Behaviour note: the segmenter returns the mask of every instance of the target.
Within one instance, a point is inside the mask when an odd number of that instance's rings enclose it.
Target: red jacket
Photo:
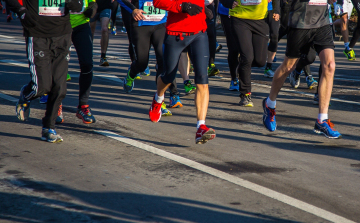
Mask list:
[[[154,7],[169,11],[166,24],[166,28],[168,32],[179,32],[190,33],[202,31],[206,31],[207,28],[205,10],[205,0],[153,0]],[[203,8],[202,12],[194,16],[190,16],[190,15],[181,11],[181,6],[182,2],[189,2],[197,5]]]

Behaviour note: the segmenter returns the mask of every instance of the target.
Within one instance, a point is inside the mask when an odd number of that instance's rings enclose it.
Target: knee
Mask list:
[[[265,66],[266,62],[266,57],[261,58],[257,57],[259,58],[255,58],[253,61],[252,66],[255,67],[261,67]]]
[[[323,64],[323,72],[321,73],[326,74],[334,74],[336,65],[334,60],[330,61],[326,63]]]
[[[253,62],[254,58],[255,57],[251,56],[246,57],[242,55],[240,55],[240,60],[241,66],[251,66]]]
[[[93,68],[93,64],[91,63],[83,63],[85,64],[80,64],[81,75],[82,74],[88,74],[92,72]]]
[[[108,27],[106,26],[101,28],[102,34],[108,34],[109,30],[108,32]]]

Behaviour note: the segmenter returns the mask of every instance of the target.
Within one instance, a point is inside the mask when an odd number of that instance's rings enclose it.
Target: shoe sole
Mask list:
[[[216,73],[212,73],[208,74],[208,77],[212,77],[217,75],[221,72],[214,72]]]
[[[56,121],[55,123],[57,124],[61,124],[65,121],[64,120],[63,118],[61,122]]]
[[[109,63],[107,62],[105,62],[99,65],[100,66],[109,66]]]
[[[245,107],[254,107],[254,104],[253,103],[250,103],[246,104],[242,104],[244,105],[240,104],[239,103],[240,106]]]
[[[170,108],[180,108],[184,106],[180,103],[178,101],[175,105],[171,106],[169,105]]]
[[[347,54],[344,52],[343,52],[347,59],[350,61],[356,60],[355,56],[354,58],[349,58]]]
[[[162,113],[162,116],[172,116],[172,113],[170,112],[166,112],[168,113]]]
[[[206,133],[201,136],[203,137],[197,138],[196,139],[196,144],[204,144],[208,141],[213,139],[217,136],[216,135],[214,130],[210,128]]]
[[[52,143],[56,143],[63,142],[63,139],[59,139],[55,140],[52,141],[47,139],[48,138],[42,137],[41,136],[41,140],[46,141]]]
[[[89,122],[85,121],[81,115],[80,114],[76,114],[76,116],[77,118],[82,119],[83,123],[86,124],[91,124],[97,122],[95,120],[91,122]]]
[[[192,94],[196,92],[196,89],[193,89],[188,92],[185,92],[185,96],[186,95]]]
[[[321,131],[316,129],[312,130],[317,134],[322,134],[326,137],[330,139],[341,139],[342,137],[342,135],[341,135],[337,137],[332,137]]]
[[[314,83],[309,86],[309,88],[310,90],[318,86],[317,82]]]

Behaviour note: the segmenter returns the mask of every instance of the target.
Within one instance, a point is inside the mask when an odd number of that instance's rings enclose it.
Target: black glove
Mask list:
[[[183,2],[181,6],[182,12],[185,13],[189,14],[191,16],[197,15],[197,14],[201,13],[203,8],[197,5],[190,3]]]
[[[210,20],[213,19],[213,14],[212,10],[206,7],[205,6],[205,10],[206,18]]]
[[[86,17],[91,18],[93,18],[95,15],[97,11],[97,9],[98,7],[96,2],[90,2],[87,8],[83,13]]]
[[[67,8],[73,12],[81,12],[81,11],[83,8],[83,4],[84,4],[83,0],[65,0],[66,6]]]
[[[23,27],[26,28],[31,28],[36,26],[36,22],[37,22],[36,18],[33,17],[26,8],[23,9],[18,12],[18,15],[22,24]]]

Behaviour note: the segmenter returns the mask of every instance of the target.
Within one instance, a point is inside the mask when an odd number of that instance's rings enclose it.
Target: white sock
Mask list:
[[[344,43],[344,45],[346,50],[350,50],[349,46],[349,42],[348,42]]]
[[[197,121],[197,130],[200,126],[201,125],[205,124],[205,120],[201,120]]]
[[[155,99],[157,102],[158,103],[162,103],[164,100],[164,95],[160,96],[159,97],[157,93],[156,92]]]
[[[274,109],[276,106],[276,99],[275,101],[271,101],[269,97],[268,97],[266,101],[266,105],[270,108]]]
[[[318,116],[319,123],[321,123],[325,120],[328,119],[328,114],[323,113],[319,113]]]

